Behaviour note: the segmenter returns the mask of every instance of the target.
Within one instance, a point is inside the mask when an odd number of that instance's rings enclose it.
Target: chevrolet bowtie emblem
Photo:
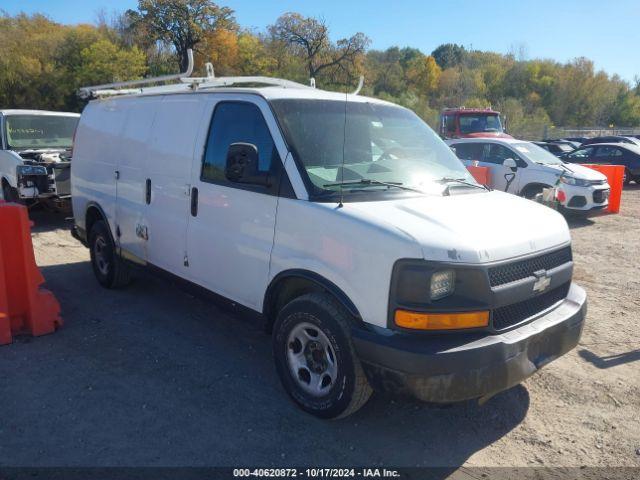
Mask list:
[[[533,286],[533,292],[542,292],[548,288],[551,282],[551,278],[548,274],[546,270],[541,270],[534,273],[536,280]]]

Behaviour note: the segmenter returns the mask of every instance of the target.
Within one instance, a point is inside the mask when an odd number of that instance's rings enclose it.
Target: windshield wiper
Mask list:
[[[363,178],[356,181],[350,181],[336,182],[323,185],[324,187],[335,186],[346,186],[369,185],[379,185],[383,186],[399,188],[404,190],[411,191],[419,193],[424,193],[423,191],[413,188],[405,186],[400,182],[384,182],[372,179]]]
[[[446,184],[455,182],[476,188],[480,188],[488,191],[492,190],[490,188],[484,185],[469,182],[462,178],[443,177],[436,182],[441,183],[446,183]]]

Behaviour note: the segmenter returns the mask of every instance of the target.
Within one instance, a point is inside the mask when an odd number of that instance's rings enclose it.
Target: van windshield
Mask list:
[[[10,149],[45,149],[49,148],[60,149],[66,149],[71,148],[75,129],[80,118],[73,116],[49,115],[10,115],[5,118],[7,143]]]
[[[474,180],[461,162],[431,128],[411,111],[400,107],[363,102],[297,99],[273,99],[272,104],[288,144],[297,161],[303,166],[316,195],[327,195],[342,190],[346,193],[401,193],[411,189],[421,192],[442,193],[444,179],[458,179],[475,184]]]

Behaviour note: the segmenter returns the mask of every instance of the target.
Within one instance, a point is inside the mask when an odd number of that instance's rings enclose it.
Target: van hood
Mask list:
[[[570,233],[564,217],[554,210],[535,202],[502,192],[492,191],[446,196],[425,196],[414,198],[372,202],[347,203],[343,206],[353,214],[395,230],[414,239],[421,246],[424,258],[428,260],[467,263],[481,263],[497,261],[533,253],[570,243]]]

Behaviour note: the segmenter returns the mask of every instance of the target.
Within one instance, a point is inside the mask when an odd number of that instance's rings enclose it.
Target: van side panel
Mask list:
[[[100,205],[106,216],[112,232],[115,232],[115,211],[117,158],[122,130],[124,126],[126,110],[120,102],[109,99],[90,102],[84,110],[76,131],[73,158],[71,169],[72,204],[76,225],[85,230],[85,216],[87,207],[90,202],[94,202]]]
[[[187,223],[189,217],[191,172],[197,136],[204,122],[209,123],[203,117],[205,103],[200,95],[166,95],[159,104],[147,155],[147,176],[151,182],[151,201],[147,208],[147,225],[149,237],[147,244],[148,261],[175,274],[185,276],[186,235]]]
[[[138,233],[138,227],[144,226],[146,222],[146,181],[147,177],[146,164],[149,153],[148,148],[157,108],[161,101],[161,97],[141,97],[120,100],[122,107],[128,109],[124,128],[117,146],[118,151],[117,160],[119,175],[117,190],[116,222],[120,232],[119,245],[127,253],[132,254],[139,259],[146,260],[146,242]]]

